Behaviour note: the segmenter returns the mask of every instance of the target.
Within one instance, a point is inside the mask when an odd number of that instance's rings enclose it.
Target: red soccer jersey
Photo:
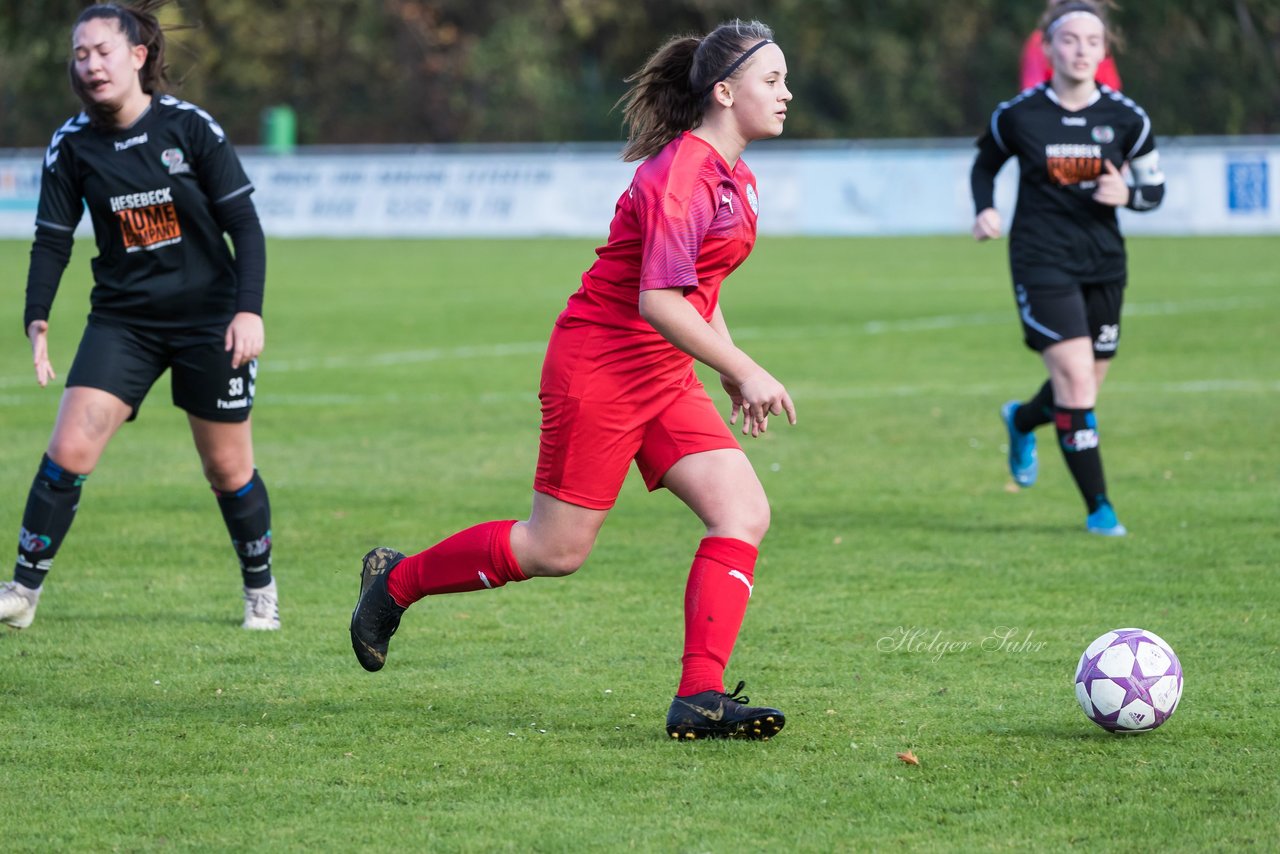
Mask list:
[[[657,346],[660,335],[639,315],[639,293],[646,289],[679,287],[703,317],[710,321],[716,307],[721,282],[747,258],[755,242],[758,204],[754,175],[741,158],[733,168],[709,143],[685,131],[640,165],[629,188],[619,197],[606,246],[597,249],[598,260],[583,275],[582,284],[556,322],[562,326],[593,324],[628,331],[629,344],[638,350]]]

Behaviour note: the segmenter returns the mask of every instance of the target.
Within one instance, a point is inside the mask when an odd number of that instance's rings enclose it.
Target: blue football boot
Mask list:
[[[1086,526],[1089,533],[1105,536],[1119,537],[1127,535],[1127,530],[1124,525],[1120,523],[1112,506],[1106,499],[1102,499],[1097,509],[1087,515]]]
[[[1021,487],[1027,488],[1035,484],[1038,474],[1038,459],[1035,434],[1030,432],[1024,433],[1015,428],[1014,417],[1021,404],[1014,399],[1004,404],[1001,409],[1001,416],[1007,429],[1009,450],[1008,455],[1009,468],[1014,481]]]

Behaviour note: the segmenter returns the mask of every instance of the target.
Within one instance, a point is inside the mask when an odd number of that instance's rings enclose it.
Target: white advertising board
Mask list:
[[[256,188],[254,197],[267,235],[275,237],[510,237],[571,236],[603,239],[616,201],[635,167],[619,161],[615,147],[584,145],[433,147],[408,151],[372,147],[271,156],[244,149],[241,158]],[[968,178],[974,150],[967,140],[893,142],[793,142],[754,145],[747,157],[760,182],[760,233],[802,235],[889,235],[966,233],[973,217]],[[1163,207],[1146,215],[1121,211],[1125,231],[1132,234],[1280,234],[1276,173],[1280,172],[1280,139],[1162,139],[1162,163],[1169,183]],[[0,237],[29,238],[32,233],[39,188],[41,151],[0,151]],[[997,206],[1012,218],[1017,166],[1010,162],[997,180]],[[79,233],[88,233],[87,217]]]

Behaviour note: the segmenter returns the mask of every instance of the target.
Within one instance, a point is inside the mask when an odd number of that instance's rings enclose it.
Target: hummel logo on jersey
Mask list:
[[[142,134],[122,141],[116,141],[113,146],[117,152],[126,150],[135,146],[148,142],[148,136],[146,132]]]
[[[1065,126],[1075,126],[1082,127],[1087,125],[1087,120],[1085,117],[1063,116],[1061,119],[1061,123]]]

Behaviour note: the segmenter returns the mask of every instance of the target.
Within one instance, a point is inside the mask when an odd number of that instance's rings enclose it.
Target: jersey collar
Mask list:
[[[1051,86],[1045,85],[1045,94],[1051,101],[1063,109],[1067,109],[1062,104],[1059,98]],[[1091,97],[1085,105],[1078,109],[1084,109],[1093,105],[1102,97],[1101,89],[1097,88]],[[1068,112],[1078,112],[1078,110]]]

